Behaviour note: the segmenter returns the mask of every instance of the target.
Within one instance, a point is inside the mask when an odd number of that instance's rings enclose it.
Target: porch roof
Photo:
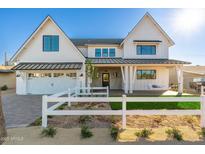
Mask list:
[[[171,59],[131,59],[115,58],[87,58],[87,61],[91,61],[91,63],[96,64],[192,64],[189,62],[183,61]]]
[[[20,63],[12,68],[12,70],[77,70],[81,69],[82,65],[83,64],[78,62],[66,63],[68,62],[62,63],[38,63],[34,62],[36,63]]]

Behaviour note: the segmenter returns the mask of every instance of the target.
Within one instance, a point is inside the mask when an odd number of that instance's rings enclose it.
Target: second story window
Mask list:
[[[101,57],[101,49],[100,48],[96,48],[95,51],[95,57]]]
[[[115,57],[116,55],[116,51],[115,53],[116,49],[114,48],[95,48],[95,56],[96,58],[100,58]]]
[[[109,57],[115,57],[115,48],[110,48],[109,51]]]
[[[108,48],[103,48],[102,51],[102,57],[108,57]]]
[[[137,55],[156,55],[156,46],[154,45],[137,45],[136,50],[137,48]]]
[[[59,36],[57,35],[44,35],[43,38],[43,51],[48,52],[54,52],[59,51]]]

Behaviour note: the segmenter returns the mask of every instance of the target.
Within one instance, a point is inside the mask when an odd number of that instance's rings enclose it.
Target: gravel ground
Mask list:
[[[55,137],[53,138],[45,138],[47,137],[42,138],[40,135],[41,131],[41,127],[27,127],[25,128],[16,128],[8,129],[8,136],[7,141],[3,144],[10,145],[61,145],[107,145],[112,144],[110,145],[117,144],[127,144],[154,145],[152,144],[159,145],[180,144],[200,144],[204,145],[205,141],[201,141],[191,142],[183,141],[179,142],[174,140],[169,141],[156,141],[154,142],[142,139],[136,141],[130,142],[119,142],[113,141],[113,140],[110,136],[110,130],[107,128],[97,128],[91,129],[94,135],[93,137],[86,139],[81,139],[80,134],[80,128],[70,128],[72,129],[57,128],[57,133]]]

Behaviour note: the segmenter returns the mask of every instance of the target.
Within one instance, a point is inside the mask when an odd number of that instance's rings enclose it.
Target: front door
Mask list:
[[[108,86],[109,87],[110,80],[109,73],[102,73],[102,86],[104,87]]]

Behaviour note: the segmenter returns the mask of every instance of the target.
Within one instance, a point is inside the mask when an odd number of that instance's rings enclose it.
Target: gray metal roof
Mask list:
[[[161,42],[163,41],[157,40],[133,40],[133,42]]]
[[[82,65],[82,63],[79,63],[73,62],[71,63],[20,63],[12,68],[12,70],[74,70],[81,69]]]
[[[71,41],[72,41],[74,45],[79,46],[83,46],[87,44],[113,44],[120,45],[120,43],[125,39],[119,38],[115,39],[71,39]]]
[[[11,70],[1,70],[0,68],[0,73],[13,73],[15,71]]]
[[[87,58],[87,60],[91,61],[91,63],[96,64],[191,64],[190,62],[180,61],[181,60],[165,59],[131,59],[115,58]]]

